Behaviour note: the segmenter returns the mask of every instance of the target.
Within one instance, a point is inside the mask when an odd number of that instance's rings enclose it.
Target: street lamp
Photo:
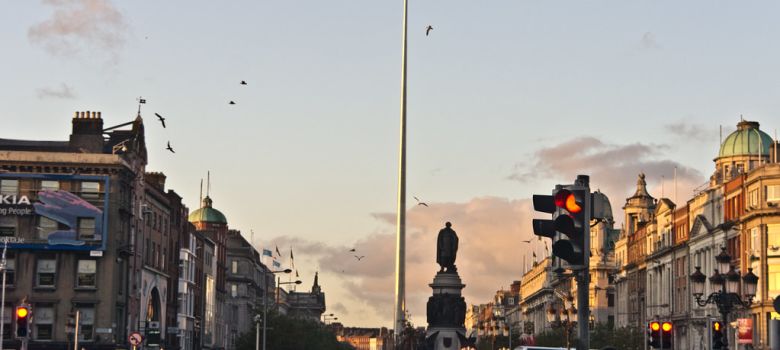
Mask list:
[[[263,303],[263,334],[262,349],[266,350],[266,345],[267,323],[267,309],[268,299],[267,295],[268,289],[268,281],[265,277],[265,285]],[[272,271],[271,270],[267,271],[272,274],[283,273],[289,274],[293,271],[288,268],[288,269]],[[256,350],[259,346],[259,342],[256,342]]]
[[[570,348],[570,336],[574,327],[577,325],[577,310],[574,304],[574,297],[570,292],[568,294],[562,297],[563,304],[560,309],[560,316],[559,311],[551,302],[549,305],[547,312],[547,322],[554,328],[563,328],[566,344],[566,349]],[[566,316],[565,320],[563,316]]]
[[[740,296],[739,283],[740,278],[734,267],[730,265],[731,259],[723,246],[721,253],[714,257],[717,263],[718,269],[714,269],[714,273],[709,279],[713,292],[705,299],[703,299],[706,276],[700,271],[700,267],[695,267],[696,271],[689,276],[691,283],[692,293],[695,298],[697,304],[702,307],[708,304],[712,304],[716,305],[721,315],[723,324],[727,324],[729,315],[735,307],[742,307],[746,308],[750,306],[756,293],[758,278],[752,271],[753,269],[749,268],[747,273],[742,277],[742,296]],[[724,339],[724,345],[723,349],[728,349],[728,340]],[[721,273],[718,271],[729,271],[726,273]]]

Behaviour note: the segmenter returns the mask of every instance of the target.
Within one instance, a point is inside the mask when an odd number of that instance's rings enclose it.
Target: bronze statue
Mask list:
[[[456,273],[457,271],[455,264],[458,247],[458,238],[456,232],[451,229],[451,222],[446,222],[444,229],[440,230],[437,240],[437,250],[436,261],[441,267],[440,273],[445,272],[445,268],[447,273]]]

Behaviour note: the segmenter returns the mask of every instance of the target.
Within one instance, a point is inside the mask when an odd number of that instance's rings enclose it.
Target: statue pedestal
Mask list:
[[[456,272],[438,272],[430,286],[433,290],[433,294],[429,299],[427,305],[427,314],[428,328],[426,332],[426,345],[429,350],[458,350],[467,343],[465,324],[466,303],[460,292],[465,286]]]

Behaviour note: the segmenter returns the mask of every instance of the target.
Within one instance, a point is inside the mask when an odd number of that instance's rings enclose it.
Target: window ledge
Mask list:
[[[34,289],[32,290],[41,291],[56,291],[56,287],[54,286],[36,286],[32,288]]]
[[[78,286],[80,287],[75,287],[74,290],[79,291],[97,291],[97,287],[95,286]]]

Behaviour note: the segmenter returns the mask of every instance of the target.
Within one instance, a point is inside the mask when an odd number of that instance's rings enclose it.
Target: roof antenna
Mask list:
[[[209,197],[210,191],[210,171],[207,171],[207,186],[206,197]]]

